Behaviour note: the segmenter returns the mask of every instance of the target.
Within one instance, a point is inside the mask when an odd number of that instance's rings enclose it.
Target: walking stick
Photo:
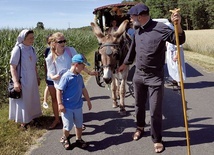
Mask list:
[[[174,21],[174,25],[176,40],[177,51],[178,59],[178,66],[179,72],[180,82],[181,90],[182,102],[183,108],[184,120],[186,132],[187,149],[187,154],[190,155],[191,155],[190,148],[190,141],[188,129],[187,115],[186,110],[186,104],[184,90],[183,78],[182,71],[181,63],[180,52],[179,38],[178,31],[178,21]],[[171,13],[172,11],[172,14],[176,13],[181,10],[176,8],[174,10],[170,10]]]

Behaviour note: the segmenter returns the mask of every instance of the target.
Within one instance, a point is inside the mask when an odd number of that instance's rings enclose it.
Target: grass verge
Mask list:
[[[189,51],[184,50],[186,51],[184,52],[185,56],[185,60],[188,62],[192,62],[190,63],[196,64],[202,67],[205,71],[210,72],[214,72],[214,58],[209,56],[204,55],[197,53]]]

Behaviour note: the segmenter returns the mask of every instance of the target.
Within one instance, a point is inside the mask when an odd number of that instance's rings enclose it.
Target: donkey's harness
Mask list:
[[[111,46],[116,47],[117,51],[115,54],[116,54],[116,59],[119,60],[121,52],[120,45],[117,43],[103,43],[105,44],[100,44],[102,45],[98,48],[100,49],[104,47],[106,47],[106,51],[105,51],[108,56],[112,55],[113,53],[112,49],[110,48],[113,47]],[[104,65],[100,66],[104,68],[105,67],[111,67],[111,65],[109,64],[105,65],[104,67]],[[117,68],[117,66],[114,67]]]

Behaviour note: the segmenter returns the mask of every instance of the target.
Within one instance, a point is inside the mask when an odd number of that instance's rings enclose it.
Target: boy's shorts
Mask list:
[[[83,117],[82,108],[78,108],[80,109],[73,109],[75,110],[68,109],[67,108],[65,113],[62,112],[61,115],[63,123],[63,129],[67,130],[65,131],[69,131],[73,128],[74,124],[77,128],[82,128],[83,121]]]

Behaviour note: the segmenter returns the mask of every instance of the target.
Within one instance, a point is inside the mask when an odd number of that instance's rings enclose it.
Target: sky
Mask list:
[[[4,28],[8,28],[12,29],[17,28],[35,28],[38,22],[43,22],[45,29],[57,29],[78,28],[91,25],[89,24],[94,21],[94,16],[93,12],[95,8],[111,4],[115,4],[123,2],[122,0],[0,0],[0,29]]]

